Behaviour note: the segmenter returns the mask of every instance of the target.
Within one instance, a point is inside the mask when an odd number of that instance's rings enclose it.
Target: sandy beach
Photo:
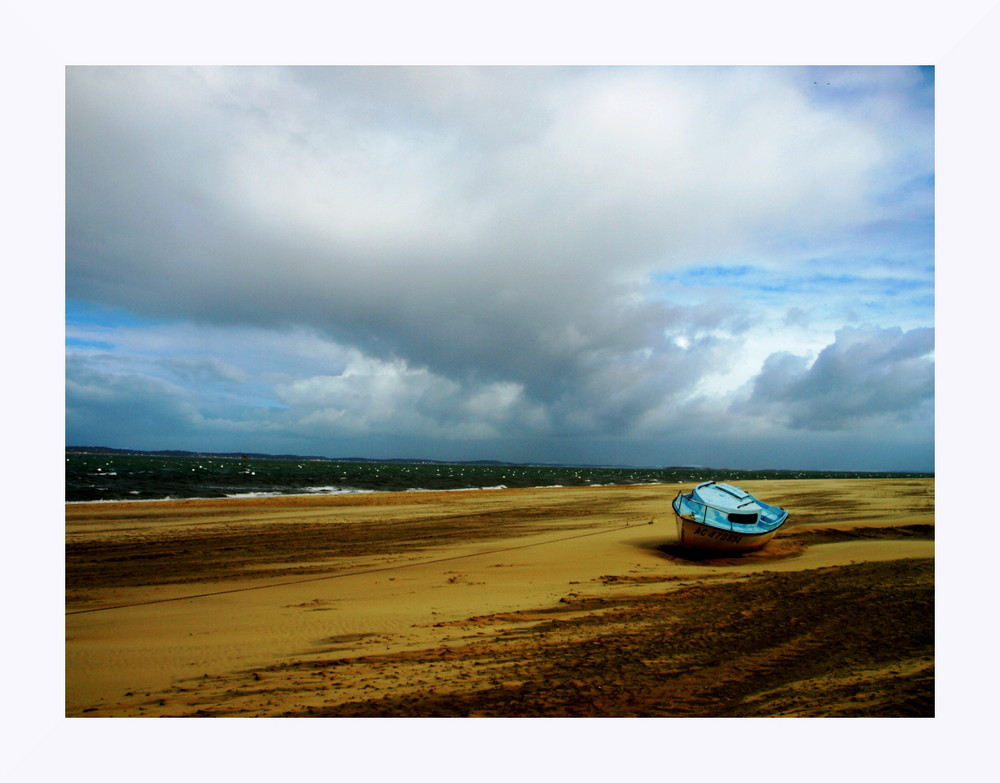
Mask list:
[[[934,713],[934,479],[746,481],[743,488],[790,511],[790,521],[764,550],[743,556],[704,557],[679,549],[669,502],[682,485],[422,492],[137,503],[70,504],[66,506],[66,716],[494,716],[517,717],[875,716],[928,717]]]

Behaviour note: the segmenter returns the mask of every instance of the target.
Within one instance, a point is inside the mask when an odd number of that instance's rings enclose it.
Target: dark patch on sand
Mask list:
[[[736,567],[780,560],[800,556],[809,545],[857,540],[906,540],[911,539],[934,540],[934,526],[929,523],[897,526],[847,526],[812,528],[789,528],[760,549],[743,553],[727,553],[718,551],[693,549],[674,544],[663,544],[645,547],[655,551],[661,556],[674,563],[708,566],[727,566]]]
[[[368,656],[345,663],[385,674],[389,667],[406,666],[396,674],[433,683],[421,692],[305,709],[289,716],[496,716],[620,716],[846,716],[929,717],[934,715],[933,656],[933,560],[904,560],[887,563],[868,563],[794,573],[755,574],[729,582],[683,587],[664,594],[602,599],[600,610],[573,617],[554,617],[533,627],[531,634],[515,633],[478,644],[414,652],[390,657]],[[484,667],[479,687],[465,688],[457,675],[459,665]],[[450,669],[430,671],[446,660]]]

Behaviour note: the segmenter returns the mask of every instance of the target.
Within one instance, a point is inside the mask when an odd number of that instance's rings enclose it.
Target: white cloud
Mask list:
[[[386,362],[357,354],[341,374],[302,378],[275,388],[276,396],[289,407],[287,418],[295,421],[297,427],[322,427],[331,435],[395,434],[448,439],[502,438],[509,428],[523,431],[544,421],[539,410],[526,404],[518,385],[507,383],[490,383],[466,386],[436,375],[425,369],[411,369],[401,360]]]

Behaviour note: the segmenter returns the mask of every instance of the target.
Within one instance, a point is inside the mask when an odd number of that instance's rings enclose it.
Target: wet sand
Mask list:
[[[669,501],[682,485],[404,493],[66,506],[66,716],[484,716],[511,717],[932,716],[934,712],[934,483],[932,479],[748,481],[742,487],[791,512],[790,521],[765,549],[744,556],[704,557],[679,549]]]

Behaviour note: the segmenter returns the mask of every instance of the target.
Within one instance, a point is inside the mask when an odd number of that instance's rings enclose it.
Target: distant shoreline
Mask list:
[[[410,464],[516,467],[567,468],[666,471],[744,472],[784,474],[782,478],[796,478],[793,474],[806,473],[821,473],[848,478],[887,478],[906,477],[933,478],[936,473],[919,471],[823,470],[806,470],[794,468],[766,468],[756,469],[691,465],[654,466],[601,463],[512,462],[496,460],[438,460],[422,458],[391,458],[329,457],[313,455],[276,454],[250,452],[211,452],[176,450],[158,450],[150,451],[94,446],[69,446],[65,448],[65,455],[93,456],[121,456],[216,459],[249,459],[287,461],[305,461],[339,463]]]
[[[410,493],[473,492],[513,490],[530,491],[552,489],[582,489],[608,487],[657,486],[662,484],[652,482],[647,484],[613,484],[576,486],[558,485],[549,485],[526,487],[509,487],[505,486],[483,487],[426,489],[416,488],[401,490],[376,490],[360,489],[332,492],[292,493],[251,493],[240,495],[231,495],[223,497],[178,497],[126,499],[108,499],[65,501],[66,505],[112,504],[119,503],[131,504],[136,503],[171,503],[188,501],[197,502],[207,502],[250,501],[277,498],[327,498],[348,497],[356,495],[386,494],[391,495]]]

